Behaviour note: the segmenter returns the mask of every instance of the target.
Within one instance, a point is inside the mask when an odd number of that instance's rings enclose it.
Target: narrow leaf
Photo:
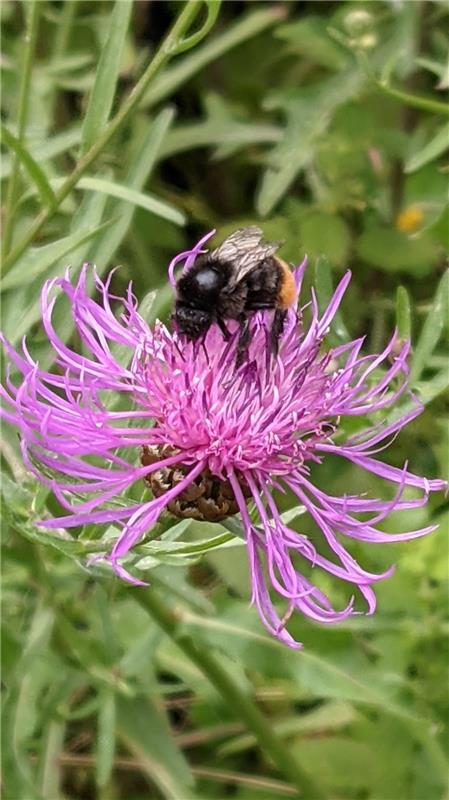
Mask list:
[[[3,124],[1,127],[1,134],[2,138],[8,147],[14,151],[36,186],[43,203],[50,207],[54,207],[56,203],[55,195],[43,171],[39,165],[31,155],[29,151],[20,140],[13,135]]]
[[[434,135],[430,141],[416,153],[411,156],[406,163],[404,169],[406,173],[412,173],[418,170],[426,164],[435,159],[448,149],[449,145],[449,122],[439,128],[438,132]]]
[[[64,131],[37,143],[32,142],[28,142],[28,147],[35,162],[41,163],[51,159],[65,152],[79,143],[81,134],[81,129],[78,124]],[[12,160],[8,155],[1,159],[0,172],[0,180],[7,178],[11,174]]]
[[[431,355],[438,341],[445,326],[447,326],[447,319],[449,303],[449,270],[444,274],[436,291],[432,305],[424,323],[421,334],[415,348],[415,352],[411,368],[410,379],[411,386],[418,381],[430,355]]]
[[[333,292],[333,285],[330,261],[325,255],[317,257],[315,264],[315,286],[320,310],[324,311],[331,299]],[[341,311],[337,311],[332,322],[329,334],[329,340],[333,345],[338,345],[349,340],[350,336],[348,331],[343,321]]]
[[[124,182],[127,187],[134,190],[141,191],[149,178],[159,155],[163,143],[174,117],[174,110],[168,107],[163,109],[154,119],[148,132],[138,151],[137,155],[131,164]],[[134,204],[124,201],[113,203],[111,210],[119,221],[101,237],[100,241],[89,254],[89,258],[96,263],[100,274],[107,269],[110,260],[126,235],[132,220],[135,208]]]
[[[50,266],[67,255],[79,246],[89,241],[111,224],[111,222],[106,222],[92,228],[84,228],[64,238],[38,248],[34,248],[23,256],[15,265],[0,284],[0,290],[4,291],[20,287],[37,278],[43,277]]]
[[[78,187],[80,188],[102,193],[126,201],[126,202],[140,207],[174,223],[183,226],[186,222],[186,218],[184,214],[170,204],[147,192],[144,193],[113,181],[100,178],[89,177],[85,177],[79,180]]]
[[[284,94],[276,94],[269,107],[274,109],[283,108],[287,116],[287,123],[282,141],[271,152],[267,169],[263,175],[256,202],[258,212],[263,216],[269,214],[304,168],[312,161],[316,150],[338,107],[355,97],[363,85],[365,78],[359,69],[349,69],[336,76],[321,82],[319,87],[300,89]]]
[[[64,740],[66,729],[65,723],[58,719],[49,721],[45,734],[44,747],[40,762],[39,781],[42,797],[46,800],[52,800],[60,796],[61,773],[62,771],[60,759],[64,746]]]
[[[177,747],[170,733],[167,722],[162,713],[158,713],[148,697],[141,697],[134,700],[118,699],[118,735],[122,742],[138,761],[141,769],[149,778],[152,783],[156,784],[164,797],[170,800],[190,800],[194,797],[190,790],[193,780],[187,764],[182,753]]]
[[[339,730],[355,720],[357,714],[351,704],[339,701],[329,701],[316,709],[283,719],[275,724],[274,728],[278,736],[285,738],[301,735],[320,734],[334,730]],[[256,740],[253,734],[248,733],[231,739],[219,748],[219,755],[223,757],[242,752],[255,746]]]
[[[240,147],[262,143],[267,144],[277,143],[283,135],[281,126],[251,124],[235,121],[230,117],[225,123],[213,119],[194,124],[185,124],[178,126],[170,132],[163,144],[162,153],[164,157],[202,147],[221,147],[216,157],[223,157],[225,147],[227,154],[233,153]]]
[[[243,544],[241,540],[237,539],[230,533],[223,533],[213,537],[193,542],[167,541],[157,541],[149,542],[141,548],[145,553],[157,555],[162,554],[167,554],[178,553],[187,555],[206,552],[212,549],[219,548],[226,544],[232,543],[239,546]]]
[[[86,192],[80,204],[73,217],[70,231],[70,235],[75,234],[79,231],[91,227],[100,226],[103,221],[108,203],[107,195]],[[90,249],[110,231],[120,224],[121,220],[117,214],[115,218],[115,224],[110,226],[101,234],[86,245],[82,244],[70,253],[70,261],[72,265],[71,279],[75,280],[79,273],[82,263],[89,259]],[[56,303],[54,311],[54,325],[63,341],[67,341],[73,329],[74,324],[73,317],[66,313],[65,303]],[[40,356],[40,363],[43,369],[49,369],[56,356],[54,349],[49,345],[45,353]],[[39,306],[39,287],[36,280],[32,286],[34,298],[33,305],[36,320],[40,315]],[[56,264],[51,268],[50,273],[45,277],[51,277],[61,272],[61,264]]]
[[[403,340],[409,340],[411,336],[411,312],[410,299],[407,291],[403,286],[399,286],[397,290],[396,299],[396,323],[400,339]]]
[[[114,762],[115,748],[116,711],[115,692],[109,687],[104,687],[102,691],[101,702],[98,715],[97,746],[96,771],[96,780],[99,787],[106,786],[110,778]]]
[[[419,398],[425,406],[436,397],[446,392],[449,387],[449,363],[433,377],[428,380],[416,382],[416,388],[419,394]]]
[[[90,148],[104,128],[110,114],[116,90],[123,50],[133,4],[130,0],[116,0],[110,18],[109,28],[101,54],[91,94],[88,103],[82,131],[81,155],[85,154]]]

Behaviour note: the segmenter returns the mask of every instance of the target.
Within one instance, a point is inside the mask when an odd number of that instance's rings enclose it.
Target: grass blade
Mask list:
[[[232,147],[234,153],[238,148],[249,145],[278,143],[282,135],[282,129],[276,125],[249,124],[231,120],[225,125],[217,121],[210,120],[194,124],[184,124],[175,128],[167,137],[164,143],[162,151],[163,156],[167,157],[193,149],[201,147]]]
[[[323,255],[316,258],[315,269],[315,284],[318,301],[321,311],[324,311],[331,299],[333,292],[333,285],[330,262],[327,256]],[[347,342],[351,337],[343,321],[340,309],[335,315],[331,325],[331,329],[328,336],[330,342],[334,345],[339,345],[344,342]]]
[[[273,148],[268,158],[268,165],[263,175],[257,195],[256,206],[261,217],[268,215],[285,194],[292,183],[306,166],[312,161],[321,139],[327,130],[337,109],[357,95],[363,85],[364,77],[360,70],[349,69],[337,76],[325,80],[311,93],[310,88],[296,90],[292,95],[275,97],[269,104],[270,109],[282,108],[286,114],[287,120],[284,136],[277,146]]]
[[[186,218],[184,214],[170,204],[148,193],[144,193],[137,190],[110,180],[100,178],[86,177],[80,180],[78,187],[84,189],[105,194],[123,200],[131,204],[142,208],[174,223],[181,226],[186,223]]]
[[[141,191],[151,174],[166,136],[174,117],[174,109],[165,107],[158,115],[153,122],[146,138],[138,150],[138,154],[129,169],[125,181],[126,186],[137,191]],[[99,274],[107,269],[109,261],[123,240],[127,233],[133,217],[135,206],[123,200],[111,205],[111,213],[119,221],[102,236],[99,242],[89,254],[89,258],[96,263]]]
[[[32,68],[36,47],[41,3],[36,0],[31,2],[24,4],[27,19],[26,30],[23,45],[23,60],[20,72],[17,120],[17,134],[20,141],[25,137],[30,104],[30,94],[32,74]],[[4,227],[2,237],[2,256],[4,257],[8,254],[13,237],[14,217],[14,210],[18,189],[19,167],[19,160],[16,153],[8,184],[4,206]]]
[[[97,751],[96,766],[96,780],[99,787],[106,786],[110,778],[114,763],[115,743],[116,707],[114,690],[109,687],[105,686],[102,692],[102,699],[98,715]]]
[[[30,141],[28,144],[28,149],[34,161],[42,163],[55,157],[65,152],[79,143],[81,132],[80,126],[77,125],[44,140],[35,145]],[[11,174],[12,164],[12,157],[5,156],[2,160],[0,171],[0,180],[7,178]]]
[[[17,138],[2,124],[1,129],[2,139],[10,149],[12,149],[27,171],[30,177],[36,186],[42,201],[46,205],[50,207],[55,207],[55,195],[43,171],[39,165],[31,155],[29,151],[21,141]]]
[[[43,800],[53,800],[60,795],[61,773],[61,765],[60,760],[64,747],[64,738],[66,731],[65,723],[59,720],[51,720],[48,725],[45,738],[45,747],[41,757],[38,783],[39,783],[41,793]]]
[[[140,768],[159,789],[162,795],[169,800],[192,800],[193,794],[190,789],[193,783],[193,778],[183,755],[171,737],[167,721],[162,713],[158,713],[148,697],[142,697],[131,700],[118,699],[118,733],[119,737],[128,750],[138,759]]]
[[[397,290],[396,299],[396,321],[399,337],[402,341],[411,339],[411,307],[409,295],[407,291],[403,286],[399,286]]]
[[[435,159],[448,149],[449,145],[449,122],[439,128],[438,132],[432,138],[425,146],[421,148],[409,158],[404,167],[405,173],[409,174],[418,170],[429,162]]]
[[[116,0],[110,19],[110,26],[100,58],[92,91],[89,100],[82,130],[82,137],[80,153],[82,157],[94,143],[105,126],[109,118],[116,90],[120,67],[122,54],[133,4],[130,0]]]
[[[14,268],[4,279],[0,285],[2,291],[18,288],[23,286],[25,279],[28,284],[32,280],[43,277],[50,266],[70,253],[77,247],[89,241],[101,231],[111,224],[110,221],[94,227],[84,228],[62,239],[39,248],[35,248],[17,263]]]
[[[436,291],[433,302],[425,321],[418,341],[416,346],[410,374],[410,384],[413,386],[419,379],[429,357],[433,351],[438,341],[445,326],[447,326],[447,318],[449,303],[449,270],[444,274]]]

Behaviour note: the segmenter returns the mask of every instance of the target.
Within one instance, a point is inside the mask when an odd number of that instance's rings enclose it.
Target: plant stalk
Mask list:
[[[60,23],[55,34],[52,57],[54,60],[62,56],[65,52],[69,43],[71,32],[76,15],[77,12],[78,0],[65,0],[64,4],[61,10]]]
[[[377,88],[382,92],[398,100],[407,106],[432,113],[449,116],[449,106],[442,102],[426,97],[409,93],[395,88],[386,83],[380,81],[376,81]]]
[[[44,208],[36,218],[21,241],[17,245],[3,260],[3,274],[5,275],[34,239],[74,187],[82,176],[96,159],[111,139],[128,119],[139,103],[152,80],[172,55],[176,54],[182,45],[183,36],[190,26],[202,5],[202,0],[188,0],[170,31],[164,40],[137,84],[125,100],[117,113],[109,123],[103,132],[89,150],[80,160],[73,171],[67,178],[55,195],[55,204],[53,208]],[[34,4],[39,5],[38,1]]]
[[[32,0],[24,6],[24,10],[27,17],[24,39],[24,52],[19,91],[16,137],[22,143],[25,134],[28,114],[28,104],[30,89],[33,60],[36,46],[40,8],[40,0]],[[13,214],[17,193],[20,163],[17,153],[14,152],[10,177],[8,183],[5,201],[5,221],[2,239],[2,257],[6,255],[10,248],[13,230]]]
[[[157,590],[153,589],[139,592],[138,600],[150,614],[156,623],[199,669],[217,690],[225,701],[234,709],[236,714],[246,725],[256,738],[263,752],[270,758],[277,768],[297,790],[299,795],[306,800],[325,800],[325,796],[310,776],[306,773],[289,752],[287,747],[274,732],[270,723],[254,702],[234,681],[212,652],[196,643],[193,638],[182,630],[175,613],[160,599]]]

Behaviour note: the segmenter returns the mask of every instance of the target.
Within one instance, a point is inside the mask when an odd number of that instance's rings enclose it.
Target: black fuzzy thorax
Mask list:
[[[198,259],[194,266],[179,280],[177,288],[179,302],[189,307],[207,310],[224,319],[237,319],[244,313],[264,309],[274,308],[277,303],[282,281],[282,270],[275,258],[270,258],[263,261],[234,286],[229,286],[235,271],[235,266],[230,262],[208,258]],[[216,278],[215,284],[207,285],[205,289],[201,284],[201,278],[204,273],[212,271]]]

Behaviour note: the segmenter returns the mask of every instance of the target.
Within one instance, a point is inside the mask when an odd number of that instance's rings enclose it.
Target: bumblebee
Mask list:
[[[275,310],[270,335],[270,351],[276,358],[288,308],[296,299],[296,288],[294,278],[289,266],[276,255],[279,244],[264,242],[262,231],[256,226],[238,229],[217,248],[197,258],[194,265],[177,281],[174,317],[178,331],[191,342],[203,339],[213,322],[218,325],[225,339],[229,340],[231,335],[226,325],[226,320],[235,320],[240,324],[236,352],[236,367],[240,366],[247,357],[250,340],[250,320],[253,313],[259,310]]]

